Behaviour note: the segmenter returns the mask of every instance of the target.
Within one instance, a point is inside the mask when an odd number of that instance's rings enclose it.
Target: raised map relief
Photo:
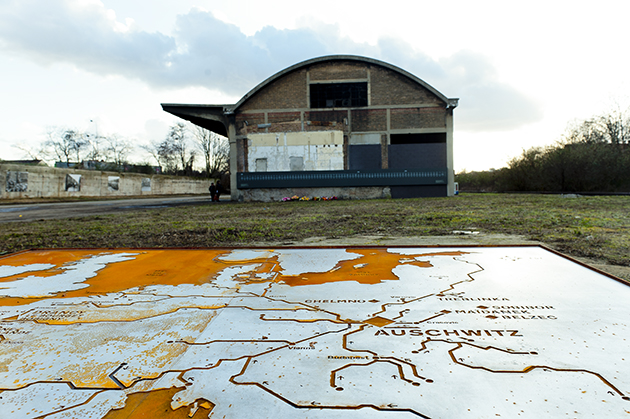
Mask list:
[[[167,250],[44,250],[21,252],[0,259],[0,418],[346,418],[628,417],[630,413],[630,287],[623,283],[539,246],[512,247],[400,247]]]

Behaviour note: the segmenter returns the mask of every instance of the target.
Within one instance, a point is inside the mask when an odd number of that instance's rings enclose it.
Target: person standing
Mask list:
[[[220,195],[222,192],[222,186],[220,180],[217,180],[215,192],[213,199],[213,201],[219,202]]]
[[[211,200],[214,201],[214,199],[216,192],[216,187],[214,183],[215,182],[212,182],[209,188],[209,191],[211,196]]]

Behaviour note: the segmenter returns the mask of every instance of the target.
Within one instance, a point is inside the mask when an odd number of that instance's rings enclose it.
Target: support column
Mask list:
[[[388,134],[381,134],[381,168],[383,169],[387,169],[389,168],[388,163],[388,146],[389,148],[388,139]]]
[[[237,170],[238,152],[236,136],[236,131],[234,121],[230,120],[228,127],[228,137],[230,148],[229,156],[230,178],[230,182],[231,200],[238,200],[241,195],[240,191],[237,188]]]
[[[446,146],[447,168],[447,196],[454,196],[454,172],[453,149],[454,151],[453,142],[453,107],[446,109]]]

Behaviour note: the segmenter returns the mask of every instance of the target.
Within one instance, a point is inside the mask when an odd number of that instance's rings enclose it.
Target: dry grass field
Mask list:
[[[630,196],[578,196],[507,194],[463,194],[458,197],[396,200],[310,201],[272,203],[208,203],[204,205],[140,210],[115,214],[56,220],[0,224],[0,253],[9,253],[31,248],[188,247],[289,245],[305,244],[317,237],[320,243],[348,242],[351,238],[370,237],[370,244],[386,243],[392,239],[423,238],[422,243],[451,244],[447,237],[455,237],[457,231],[476,232],[468,237],[486,237],[485,244],[492,244],[494,237],[512,237],[511,243],[522,241],[536,241],[570,256],[597,263],[620,267],[630,267]]]

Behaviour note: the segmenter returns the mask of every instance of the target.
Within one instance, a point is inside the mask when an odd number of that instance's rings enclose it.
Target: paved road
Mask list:
[[[0,223],[13,222],[24,222],[37,220],[69,218],[104,214],[143,209],[153,209],[187,205],[217,205],[210,201],[209,196],[200,196],[143,198],[112,200],[89,201],[58,203],[19,204],[13,205],[0,205]]]

